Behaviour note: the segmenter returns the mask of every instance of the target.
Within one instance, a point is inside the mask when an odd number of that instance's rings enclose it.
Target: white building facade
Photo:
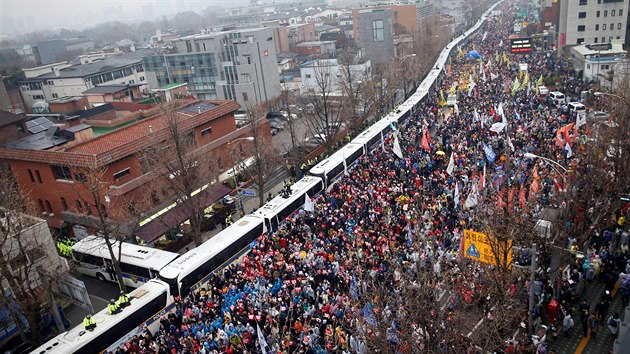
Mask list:
[[[628,15],[628,10],[629,0],[564,0],[560,2],[557,41],[559,54],[569,54],[566,48],[576,45],[598,43],[609,43],[615,40],[625,41],[626,28]]]
[[[302,83],[301,90],[301,94],[307,94],[316,95],[321,93],[324,87],[333,95],[342,96],[341,85],[344,79],[344,73],[345,67],[341,66],[336,59],[321,59],[305,63],[300,66],[300,71]],[[350,65],[350,70],[353,83],[367,82],[371,77],[372,68],[370,60],[361,63]]]

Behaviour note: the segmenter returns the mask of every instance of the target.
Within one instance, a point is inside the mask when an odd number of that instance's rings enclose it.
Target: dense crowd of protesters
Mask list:
[[[575,100],[587,84],[574,77],[572,68],[549,53],[539,52],[517,56],[508,53],[509,11],[487,21],[480,32],[462,51],[475,50],[483,56],[479,61],[454,52],[445,75],[421,106],[407,121],[385,137],[382,144],[347,171],[347,175],[315,199],[315,212],[301,210],[272,234],[265,235],[241,262],[230,266],[201,291],[179,301],[175,312],[163,317],[158,331],[135,337],[117,351],[139,353],[224,353],[261,352],[263,346],[272,353],[368,353],[371,326],[384,321],[392,310],[381,307],[379,313],[369,301],[368,278],[392,287],[406,273],[429,269],[435,280],[426,286],[446,289],[457,276],[457,261],[463,229],[476,229],[480,222],[475,214],[483,213],[469,196],[476,191],[495,204],[536,218],[543,208],[563,208],[563,180],[553,168],[541,161],[524,158],[524,153],[529,152],[570,165],[573,154],[579,154],[580,140],[568,133],[564,136],[565,146],[557,145],[557,130],[577,120],[571,113],[560,114],[537,89],[539,78],[556,77],[555,88]],[[544,321],[550,316],[564,324],[565,332],[572,330],[574,309],[583,323],[594,335],[604,320],[609,329],[620,322],[617,313],[604,318],[611,299],[602,299],[604,305],[594,309],[582,304],[577,308],[576,286],[582,279],[605,278],[608,290],[612,291],[620,269],[630,275],[630,265],[626,267],[628,236],[622,225],[594,236],[584,259],[575,257],[558,285],[543,277],[531,284],[516,280],[513,292],[526,299],[527,288],[534,285],[537,302],[535,317]],[[397,345],[399,331],[412,330],[418,341],[409,345],[423,346],[422,338],[439,335],[440,328],[399,328],[391,319],[387,321],[389,342]],[[476,301],[475,280],[461,279],[456,282],[467,301]],[[457,94],[457,103],[449,113],[439,92]],[[630,294],[630,281],[625,276],[622,288],[625,304]],[[395,140],[399,141],[403,159],[391,152]],[[528,63],[527,73],[521,73],[518,63]],[[548,303],[557,301],[559,311],[551,311]],[[495,123],[508,122],[500,131]],[[567,139],[574,152],[569,153],[566,146]],[[449,308],[456,311],[458,304],[454,302]],[[521,86],[514,90],[515,77]],[[573,247],[569,236],[566,247]],[[402,344],[397,350],[408,352]],[[438,346],[430,350],[449,350]],[[625,217],[626,209],[617,218]]]

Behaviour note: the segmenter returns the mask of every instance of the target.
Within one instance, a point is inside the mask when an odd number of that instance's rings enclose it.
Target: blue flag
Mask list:
[[[496,155],[490,146],[488,146],[484,141],[483,146],[483,148],[487,159],[489,163],[493,163],[496,157]]]
[[[358,295],[358,291],[356,281],[356,279],[354,275],[352,275],[350,285],[350,291],[352,296],[355,301],[358,300],[359,296]]]

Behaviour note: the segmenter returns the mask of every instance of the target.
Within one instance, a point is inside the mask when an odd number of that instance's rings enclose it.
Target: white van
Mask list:
[[[565,95],[561,92],[557,91],[553,91],[549,93],[549,94],[554,103],[557,107],[561,105],[566,103],[566,99]]]
[[[576,102],[572,102],[568,103],[568,108],[570,112],[573,112],[577,114],[586,114],[586,108],[582,103]]]

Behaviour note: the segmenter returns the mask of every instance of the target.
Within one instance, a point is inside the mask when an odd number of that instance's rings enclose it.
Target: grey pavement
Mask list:
[[[549,348],[559,354],[588,353],[608,353],[612,350],[614,341],[610,334],[606,322],[609,316],[616,312],[623,318],[624,314],[621,297],[617,292],[606,314],[603,319],[598,332],[595,338],[589,335],[584,339],[583,335],[583,330],[579,315],[577,312],[577,305],[572,315],[575,325],[569,332],[568,336],[559,335],[555,342],[549,344]],[[602,280],[596,279],[587,284],[580,298],[580,302],[585,298],[590,305],[592,311],[605,291],[605,286]],[[582,340],[586,340],[586,345],[580,346]]]

